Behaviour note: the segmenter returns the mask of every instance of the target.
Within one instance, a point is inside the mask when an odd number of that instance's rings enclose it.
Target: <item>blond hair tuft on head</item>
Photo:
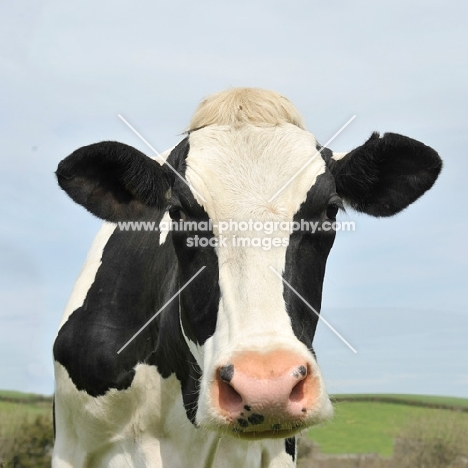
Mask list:
[[[239,126],[245,124],[250,124],[258,126],[275,126],[287,123],[293,124],[300,128],[305,129],[305,125],[302,117],[293,104],[286,98],[280,94],[272,91],[255,88],[233,88],[208,96],[198,107],[191,120],[188,131],[193,131],[211,125],[222,125]]]

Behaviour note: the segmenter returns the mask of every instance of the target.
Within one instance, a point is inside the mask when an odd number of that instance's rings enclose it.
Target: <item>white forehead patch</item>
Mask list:
[[[316,178],[325,171],[325,164],[321,156],[317,151],[315,136],[289,123],[278,126],[260,127],[245,125],[238,127],[210,126],[192,133],[190,137],[190,150],[187,159],[186,179],[194,189],[204,197],[206,201],[198,200],[213,221],[230,219],[241,220],[253,219],[290,221],[306,198],[308,192],[315,182]],[[268,202],[289,180],[290,182],[272,201]],[[310,163],[295,177],[296,173],[307,163]]]

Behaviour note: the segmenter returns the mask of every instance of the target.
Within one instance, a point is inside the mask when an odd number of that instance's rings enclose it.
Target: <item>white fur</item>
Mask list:
[[[325,172],[325,163],[319,154],[316,158],[316,141],[313,135],[291,124],[262,128],[247,124],[241,127],[209,126],[190,135],[191,150],[187,159],[186,179],[208,201],[198,200],[215,224],[227,220],[292,221],[318,176]],[[266,351],[280,348],[295,352],[309,362],[320,381],[320,398],[314,411],[307,415],[309,423],[331,418],[332,410],[318,366],[307,349],[294,335],[283,297],[283,283],[268,267],[272,266],[279,273],[284,271],[287,246],[275,247],[268,251],[258,247],[233,247],[229,240],[235,235],[244,237],[265,236],[262,232],[235,232],[222,234],[229,237],[226,246],[217,248],[221,296],[215,333],[205,345],[203,366],[205,370],[202,381],[197,420],[202,425],[213,427],[224,425],[223,418],[213,410],[210,387],[216,368],[229,362],[234,353],[244,351]],[[312,161],[271,203],[267,201],[311,159]],[[289,238],[289,232],[277,231],[271,237]]]
[[[77,390],[64,367],[56,362],[55,369],[57,378],[56,399],[56,415],[57,433],[52,464],[52,468],[159,468],[163,467],[178,468],[195,468],[216,467],[229,468],[248,467],[289,468],[294,466],[291,459],[284,451],[284,441],[280,439],[254,442],[238,440],[195,428],[186,417],[180,391],[180,385],[175,376],[165,380],[159,376],[155,367],[141,364],[137,365],[135,378],[130,388],[122,391],[111,390],[103,396],[96,398],[89,396],[86,392]]]

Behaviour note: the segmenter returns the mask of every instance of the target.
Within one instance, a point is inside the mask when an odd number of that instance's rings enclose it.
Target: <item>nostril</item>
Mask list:
[[[230,411],[228,412],[233,412],[237,410],[241,410],[243,407],[243,400],[241,396],[230,384],[225,382],[222,380],[218,382],[219,390],[219,406],[224,409]]]
[[[304,398],[304,393],[305,379],[302,379],[294,386],[289,396],[289,400],[292,402],[299,402],[303,400]]]
[[[232,380],[234,373],[234,366],[231,364],[223,366],[219,369],[219,373],[221,380],[228,383]]]
[[[305,393],[305,383],[308,378],[308,370],[305,365],[301,365],[294,370],[293,375],[294,378],[298,379],[298,382],[294,385],[288,399],[292,402],[298,402],[303,400]]]
[[[229,364],[220,367],[218,370],[218,387],[219,391],[218,398],[220,407],[232,413],[233,412],[242,408],[243,404],[243,398],[235,389],[231,384],[234,374],[234,365]]]

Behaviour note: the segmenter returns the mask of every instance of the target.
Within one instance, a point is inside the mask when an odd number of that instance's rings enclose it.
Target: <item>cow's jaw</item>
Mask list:
[[[191,135],[186,177],[193,188],[194,196],[215,224],[213,231],[218,240],[223,236],[227,244],[216,249],[219,267],[220,300],[215,333],[201,346],[192,350],[203,372],[196,416],[196,425],[245,438],[288,437],[311,425],[329,419],[333,412],[320,371],[310,349],[295,336],[283,296],[284,285],[278,275],[284,273],[289,233],[280,229],[268,235],[287,241],[268,250],[261,247],[240,247],[233,242],[234,238],[266,235],[260,232],[219,232],[216,224],[223,220],[244,221],[250,220],[291,222],[319,175],[325,173],[325,164],[320,155],[316,155],[316,141],[312,135],[291,125],[281,127],[261,129],[254,127],[234,131],[224,128],[204,129]],[[304,166],[303,171],[270,202],[270,198]],[[189,348],[195,345],[188,340]],[[231,377],[226,369],[232,369]]]

